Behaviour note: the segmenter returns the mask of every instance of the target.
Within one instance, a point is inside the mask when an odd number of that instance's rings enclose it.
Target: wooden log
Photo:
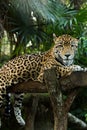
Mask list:
[[[59,81],[60,83],[61,88],[62,86],[62,90],[66,91],[70,89],[82,87],[87,87],[87,72],[73,72],[72,74],[66,77],[62,77]],[[47,89],[45,85],[46,84],[43,84],[39,82],[35,81],[31,81],[30,79],[30,81],[19,83],[15,85],[8,88],[8,91],[14,93],[14,92],[18,92],[33,93],[47,93]]]
[[[44,84],[38,83],[40,82],[31,81],[23,82],[15,85],[8,88],[8,91],[13,93],[16,92],[23,92],[23,93],[25,92],[30,93],[28,92],[37,93],[48,92],[50,95],[51,102],[53,107],[54,119],[54,130],[67,130],[67,126],[68,112],[71,105],[74,99],[77,94],[77,88],[76,93],[73,89],[74,88],[87,87],[87,72],[74,72],[70,75],[66,77],[63,77],[59,80],[57,79],[56,74],[55,68],[51,70],[46,70],[46,72],[44,74],[44,78],[46,85]],[[64,90],[66,91],[72,89],[72,90],[70,94],[68,96],[66,101],[63,100],[62,95],[61,86],[63,91]]]
[[[11,86],[7,89],[9,93],[10,92],[15,93],[15,92],[19,92],[22,93],[20,92],[29,93],[46,93],[47,91],[45,84],[43,84],[37,81],[33,81],[29,80],[29,81],[16,84],[16,85]]]
[[[52,104],[54,117],[54,130],[67,130],[67,112],[65,112],[63,99],[62,96],[63,98],[62,94],[62,90],[61,92],[59,81],[57,79],[56,75],[56,71],[53,67],[50,71],[50,69],[45,71],[44,76],[46,85],[47,85],[48,92],[50,95],[50,99]]]
[[[70,75],[66,77],[61,78],[60,81],[61,86],[63,90],[66,90],[64,91],[75,88],[85,87],[83,88],[87,87],[87,72],[81,72],[83,71],[79,72],[81,71],[77,72],[74,72]]]

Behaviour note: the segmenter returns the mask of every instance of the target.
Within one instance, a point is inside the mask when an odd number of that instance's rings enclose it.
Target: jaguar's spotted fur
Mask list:
[[[58,74],[60,77],[66,75],[70,74],[73,71],[83,70],[81,67],[73,65],[74,57],[76,50],[77,50],[78,40],[74,38],[69,35],[66,34],[58,37],[54,36],[54,45],[51,49],[46,52],[38,54],[34,54],[28,55],[27,54],[20,56],[17,57],[12,60],[11,60],[0,69],[0,108],[3,102],[3,94],[7,93],[6,92],[6,88],[7,88],[13,84],[16,84],[23,81],[32,80],[37,80],[41,82],[43,82],[43,76],[44,70],[53,67],[57,67]],[[14,108],[14,112],[19,123],[21,124],[25,124],[21,116],[21,111],[19,107],[17,106],[21,104],[16,105],[17,103],[17,99],[15,102]]]

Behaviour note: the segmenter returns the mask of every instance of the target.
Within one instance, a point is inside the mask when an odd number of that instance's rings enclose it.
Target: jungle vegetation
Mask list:
[[[87,1],[85,0],[0,0],[0,66],[2,66],[4,62],[5,62],[21,54],[28,53],[35,53],[45,51],[49,49],[53,44],[53,33],[54,33],[58,36],[66,33],[71,35],[79,39],[79,45],[77,55],[76,53],[75,63],[83,66],[87,66]],[[87,122],[87,90],[85,89],[86,90],[81,90],[81,91],[78,95],[73,104],[70,111],[79,118],[86,122]],[[7,49],[8,43],[9,45],[8,53],[3,53],[8,50]],[[48,108],[47,107],[42,101],[43,106],[45,106],[44,109]],[[73,130],[73,128],[69,126],[69,130]],[[4,41],[6,42],[5,45],[6,47],[4,48]]]

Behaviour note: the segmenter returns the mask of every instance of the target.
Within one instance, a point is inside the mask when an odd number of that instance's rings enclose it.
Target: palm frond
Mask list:
[[[76,17],[79,23],[80,22],[87,22],[87,4],[85,4],[85,7],[84,7],[79,10],[77,15],[76,16]]]
[[[53,23],[53,24],[57,23],[58,27],[63,28],[63,27],[65,28],[70,22],[70,26],[71,26],[75,18],[74,16],[75,16],[77,12],[75,10],[71,10],[69,9],[64,5],[57,1],[49,0],[48,1],[44,0],[21,0],[23,1],[19,0],[11,0],[10,9],[9,8],[11,20],[10,24],[13,23],[11,24],[15,25],[16,29],[12,29],[12,31],[16,31],[20,34],[21,29],[22,29],[24,35],[25,34],[33,34],[31,35],[37,34],[37,30],[39,25],[38,24],[37,22],[33,21],[32,16],[31,18],[31,13],[33,10],[34,14],[34,15],[37,19],[37,21],[40,21],[40,26],[43,26],[44,23],[46,27],[46,23]],[[26,33],[24,33],[25,32],[26,30]],[[18,31],[17,30],[18,28]]]
[[[85,37],[81,37],[79,41],[79,44],[77,53],[76,57],[76,61],[78,64],[87,66],[87,38]]]
[[[54,32],[62,34],[63,33],[70,33],[74,32],[76,35],[80,33],[80,31],[79,30],[82,30],[81,27],[83,28],[81,22],[80,16],[85,14],[87,13],[87,9],[85,7],[85,11],[77,12],[77,11],[70,8],[65,5],[61,4],[59,1],[49,0],[48,1],[44,0],[15,0],[11,0],[11,3],[9,7],[9,20],[8,20],[11,27],[11,32],[16,33],[16,34],[18,37],[21,36],[21,42],[30,41],[28,40],[36,37],[43,39],[46,37],[46,33],[49,33],[50,24],[52,24],[50,31],[50,34],[51,34]],[[37,21],[34,21],[31,14],[33,12],[34,17],[36,17]],[[79,23],[80,25],[80,29],[79,28]],[[86,19],[85,17],[84,22]]]

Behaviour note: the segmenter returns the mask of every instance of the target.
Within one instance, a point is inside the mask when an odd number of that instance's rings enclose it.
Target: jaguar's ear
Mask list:
[[[76,47],[77,48],[78,47],[79,39],[75,39],[71,41],[71,45]]]
[[[53,34],[53,38],[54,44],[57,38],[56,34],[54,32]]]
[[[75,42],[76,48],[77,48],[79,43],[79,39],[76,39]]]

